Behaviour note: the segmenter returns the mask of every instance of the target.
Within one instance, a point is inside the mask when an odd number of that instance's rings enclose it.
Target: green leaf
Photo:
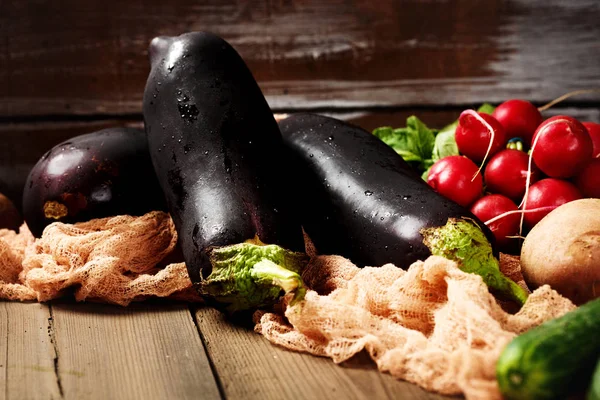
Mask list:
[[[455,139],[455,132],[458,125],[458,120],[446,126],[439,131],[434,129],[429,128],[415,116],[412,116],[407,119],[407,126],[404,128],[383,127],[374,129],[373,134],[391,147],[409,163],[422,174],[422,178],[426,181],[429,170],[433,163],[445,157],[459,154]],[[484,103],[476,111],[491,114],[496,108],[490,104]]]
[[[435,136],[434,132],[430,129],[421,121],[415,116],[412,116],[407,119],[407,129],[411,130],[415,138],[415,143],[414,143],[419,155],[421,156],[422,160],[430,159],[433,149],[435,140]]]
[[[406,161],[412,164],[416,164],[417,168],[422,171],[427,169],[432,163],[431,156],[435,140],[436,131],[430,129],[415,116],[412,116],[407,119],[407,126],[403,128],[394,129],[390,127],[382,127],[374,130],[373,134],[395,150]]]
[[[435,139],[435,144],[432,153],[432,159],[434,162],[439,160],[445,157],[459,154],[458,148],[456,143],[454,133],[455,135],[455,130],[447,130],[439,132]]]
[[[477,111],[483,113],[491,114],[494,112],[495,108],[494,106],[488,103],[484,103],[479,107]]]

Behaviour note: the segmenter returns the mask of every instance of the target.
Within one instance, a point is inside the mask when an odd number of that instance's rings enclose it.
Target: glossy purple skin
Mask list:
[[[408,268],[414,261],[426,259],[431,253],[423,243],[420,229],[445,225],[449,218],[467,217],[477,221],[490,241],[494,243],[493,234],[470,211],[437,193],[392,149],[374,135],[356,126],[328,117],[312,114],[295,114],[279,122],[285,144],[298,167],[297,178],[301,189],[295,195],[301,215],[303,227],[315,245],[319,254],[337,254],[348,258],[359,266],[380,266],[390,262],[401,268]]]
[[[197,283],[212,270],[207,254],[210,248],[240,243],[257,236],[263,243],[279,245],[290,250],[303,250],[303,240],[301,227],[288,200],[289,167],[283,155],[283,146],[278,126],[266,101],[252,75],[238,53],[224,40],[210,33],[194,32],[175,37],[157,37],[150,44],[151,71],[144,91],[143,112],[151,157],[175,224],[190,277],[193,283]]]
[[[57,145],[44,154],[30,172],[23,193],[23,212],[25,221],[34,236],[40,237],[45,227],[53,222],[75,223],[97,218],[119,215],[142,215],[153,210],[166,210],[166,204],[151,163],[144,131],[138,129],[118,128],[107,129],[75,137]],[[47,211],[50,204],[58,205],[60,213]],[[50,213],[55,217],[47,217]]]

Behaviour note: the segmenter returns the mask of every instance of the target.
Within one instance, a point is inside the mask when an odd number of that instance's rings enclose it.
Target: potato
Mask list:
[[[593,199],[589,198],[573,201],[560,206],[551,212],[535,225],[525,239],[521,253],[521,267],[526,282],[531,289],[547,284],[564,296],[568,298],[578,305],[600,296],[600,199]]]

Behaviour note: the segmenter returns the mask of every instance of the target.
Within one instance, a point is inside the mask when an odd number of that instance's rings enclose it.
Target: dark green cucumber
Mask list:
[[[587,391],[586,400],[600,400],[600,359],[598,359],[592,378]]]
[[[564,399],[570,394],[580,391],[588,384],[593,369],[600,355],[600,299],[596,299],[556,319],[547,322],[513,339],[503,351],[496,365],[496,371],[499,388],[505,399]]]

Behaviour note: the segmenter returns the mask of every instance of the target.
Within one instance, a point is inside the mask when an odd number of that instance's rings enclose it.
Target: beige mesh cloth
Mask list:
[[[195,301],[200,300],[193,290],[184,263],[174,263],[159,269],[158,264],[175,249],[177,235],[172,221],[168,214],[161,212],[152,212],[140,217],[122,216],[93,220],[85,223],[69,224],[55,223],[48,226],[40,239],[35,240],[24,224],[18,233],[7,230],[0,230],[0,298],[23,301],[27,300],[48,301],[72,291],[78,301],[88,300],[127,305],[132,301],[142,300],[151,296],[165,297],[169,296],[184,300]]]
[[[377,268],[358,268],[349,261],[339,256],[314,256],[302,276],[310,288],[304,301],[286,308],[285,315],[259,312],[255,314],[256,330],[273,343],[289,349],[331,358],[335,363],[340,363],[365,350],[375,362],[379,370],[416,384],[428,390],[450,395],[463,394],[469,399],[501,399],[495,376],[495,364],[503,348],[513,337],[547,320],[560,316],[576,306],[547,286],[535,290],[517,314],[507,313],[491,294],[479,276],[462,272],[456,264],[443,258],[433,256],[422,262],[416,262],[406,272],[390,264]],[[508,276],[524,285],[518,265],[514,258],[503,257],[502,263]]]
[[[495,378],[495,364],[503,347],[516,335],[574,308],[573,304],[546,286],[535,290],[520,311],[510,314],[508,304],[501,304],[492,296],[479,276],[462,272],[455,263],[436,256],[414,264],[406,271],[389,264],[378,268],[358,268],[343,257],[316,255],[313,246],[307,241],[307,252],[312,258],[302,276],[310,289],[304,301],[284,309],[285,315],[260,312],[255,313],[256,330],[273,343],[292,350],[328,357],[339,364],[365,349],[381,371],[417,384],[428,390],[448,394],[463,394],[469,399],[489,399],[500,398]],[[177,238],[172,219],[163,212],[153,212],[141,217],[120,216],[71,225],[55,223],[46,228],[42,237],[35,240],[24,225],[18,233],[0,229],[0,299],[45,301],[73,292],[77,300],[95,300],[123,305],[152,296],[169,297],[193,301],[200,300],[193,290],[183,263],[166,264],[164,257],[173,251]],[[500,259],[504,274],[524,286],[518,259],[505,256]]]

